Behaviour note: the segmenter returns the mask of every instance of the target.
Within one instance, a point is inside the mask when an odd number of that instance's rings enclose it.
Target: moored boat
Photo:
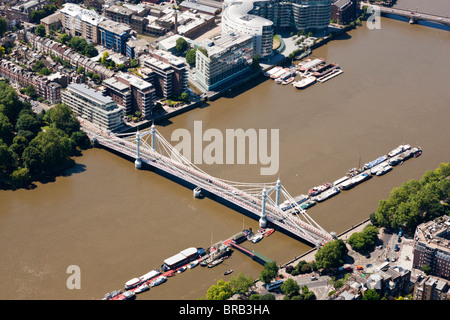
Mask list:
[[[381,163],[388,159],[389,158],[385,155],[380,157],[375,160],[365,164],[363,168],[367,170],[372,168],[375,166],[376,166]]]
[[[273,74],[281,70],[283,68],[278,66],[276,67],[275,67],[265,72],[264,74],[266,77],[270,77]]]
[[[331,63],[319,68],[317,71],[313,72],[313,74],[315,77],[319,77],[323,76],[327,74],[333,70],[335,70],[339,65],[335,63]]]
[[[389,158],[390,157],[393,157],[405,151],[410,149],[411,148],[410,145],[400,145],[400,146],[394,149],[388,153]]]
[[[150,284],[150,288],[151,287],[157,286],[163,283],[167,280],[167,277],[165,276],[161,276],[151,282]]]
[[[326,182],[326,183],[323,184],[319,186],[313,188],[309,190],[308,195],[311,196],[315,196],[328,189],[331,187],[331,183]]]
[[[143,281],[139,278],[133,278],[125,283],[125,290],[129,290],[134,288],[141,284],[142,282]]]
[[[181,273],[185,271],[187,268],[186,266],[184,266],[180,267],[177,271],[177,273]]]
[[[310,70],[310,69],[315,67],[323,63],[324,59],[322,58],[318,58],[311,61],[309,61],[302,65],[299,65],[299,71],[303,71],[302,72]]]
[[[342,190],[346,190],[350,189],[355,186],[371,178],[372,178],[372,176],[368,174],[364,173],[357,175],[348,180],[343,182],[340,186],[341,191]]]
[[[252,239],[248,239],[253,243],[256,243],[263,239],[263,234],[258,232],[259,233],[254,234],[251,238]]]
[[[194,261],[193,261],[190,263],[189,264],[187,267],[190,269],[194,268],[195,267],[200,263],[198,262],[200,261],[196,260]]]
[[[286,80],[282,82],[282,85],[286,85],[292,83],[295,79],[295,77],[291,77]]]
[[[377,176],[380,176],[392,170],[392,166],[388,165],[381,167],[376,173]]]
[[[136,294],[141,293],[150,289],[149,285],[148,284],[145,284],[141,285],[134,291]]]
[[[293,86],[297,88],[298,89],[303,89],[315,83],[316,82],[316,78],[313,76],[309,76],[299,81],[293,83]]]
[[[208,268],[212,268],[223,262],[223,259],[221,258],[219,259],[217,259],[208,264]]]
[[[305,210],[317,204],[316,203],[314,200],[310,199],[311,200],[308,200],[302,204],[301,203],[300,208]]]
[[[315,199],[317,202],[321,202],[326,200],[330,198],[339,193],[340,193],[340,191],[338,187],[333,187],[330,189],[325,191],[318,195]]]

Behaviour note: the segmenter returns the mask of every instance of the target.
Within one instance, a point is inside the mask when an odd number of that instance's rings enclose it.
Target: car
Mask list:
[[[370,253],[369,253],[365,255],[366,258],[370,258],[371,257]]]
[[[344,270],[347,272],[351,272],[354,270],[350,267],[346,267]]]
[[[363,270],[363,267],[361,265],[357,265],[356,268],[358,270]]]
[[[398,240],[396,241],[401,242],[401,237],[398,237]]]
[[[311,276],[311,281],[317,280],[319,279],[315,276]]]
[[[391,262],[395,262],[396,261],[396,257],[392,257],[391,260]]]
[[[379,249],[381,250],[383,247],[383,245],[379,245],[378,248]]]

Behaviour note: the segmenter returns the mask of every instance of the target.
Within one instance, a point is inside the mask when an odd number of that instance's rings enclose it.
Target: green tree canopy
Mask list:
[[[287,278],[283,283],[280,288],[283,293],[288,296],[291,297],[299,294],[300,287],[296,281],[291,278]]]
[[[267,284],[269,283],[277,276],[279,267],[277,266],[275,261],[270,261],[272,262],[269,262],[264,265],[264,269],[261,271],[259,279],[264,283]]]
[[[231,297],[234,293],[234,291],[230,283],[231,282],[225,282],[225,281],[221,279],[219,280],[218,280],[216,285],[211,286],[207,291],[206,298],[208,300],[225,300]]]
[[[45,37],[46,33],[45,27],[41,24],[40,24],[36,27],[35,32],[35,34],[42,37]]]
[[[343,264],[343,257],[349,252],[344,242],[340,239],[337,239],[330,242],[326,243],[323,247],[319,249],[315,255],[316,264],[318,268],[323,268],[325,269],[330,268],[337,267]]]
[[[422,223],[450,213],[450,207],[448,203],[450,196],[450,179],[446,178],[450,176],[450,163],[441,163],[436,170],[425,172],[420,181],[412,180],[403,183],[401,187],[394,188],[387,199],[380,200],[377,210],[371,217],[372,222],[377,225],[389,228],[396,229],[402,228],[413,232],[418,225]]]
[[[231,285],[235,291],[236,292],[242,294],[244,294],[248,292],[249,288],[251,288],[254,284],[254,282],[251,276],[246,277],[243,273],[239,273],[236,278],[233,275],[230,281]]]
[[[186,51],[189,46],[187,42],[184,38],[180,37],[176,40],[176,44],[175,48],[177,52],[181,54],[182,53]]]
[[[187,51],[186,56],[186,62],[191,66],[195,66],[196,62],[196,54],[197,48],[195,48]]]

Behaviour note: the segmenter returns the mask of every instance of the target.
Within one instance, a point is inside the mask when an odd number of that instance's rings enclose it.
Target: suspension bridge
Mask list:
[[[106,148],[135,160],[135,167],[140,170],[144,164],[160,170],[193,186],[195,194],[205,191],[218,197],[246,211],[259,220],[260,226],[264,228],[269,224],[290,235],[301,239],[317,247],[323,246],[327,242],[333,240],[332,236],[309,216],[305,210],[301,208],[281,183],[279,179],[272,183],[243,183],[230,181],[211,176],[193,164],[172,146],[156,129],[154,125],[150,129],[141,132],[116,134],[103,132],[83,126],[83,128],[95,145]],[[295,210],[289,210],[289,214],[280,209],[280,204],[287,200]]]

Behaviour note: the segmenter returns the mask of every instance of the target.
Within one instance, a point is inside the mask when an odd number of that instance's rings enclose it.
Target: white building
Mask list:
[[[330,22],[331,12],[331,0],[242,0],[238,1],[230,0],[225,0],[223,5],[222,24],[222,30],[226,33],[237,33],[253,35],[255,43],[255,52],[263,57],[271,54],[272,52],[274,30],[277,29],[312,30],[320,32],[326,31]]]
[[[225,0],[223,4],[222,25],[222,33],[225,34],[237,34],[236,33],[249,35],[253,37],[254,53],[262,57],[272,54],[273,50],[273,46],[274,26],[273,22],[265,18],[249,13],[254,7],[254,0],[235,1],[229,0]],[[263,2],[268,2],[273,0],[263,0]]]
[[[233,35],[223,34],[211,40],[207,40],[200,45],[201,49],[197,49],[196,54],[196,79],[201,86],[207,90],[211,90],[235,78],[248,71],[254,54],[253,49],[253,37],[249,35]]]
[[[111,97],[105,96],[84,84],[73,83],[68,85],[67,89],[62,92],[62,102],[69,106],[76,115],[90,122],[95,126],[98,126],[100,129],[113,131],[118,129],[124,125],[124,109],[118,106]]]

